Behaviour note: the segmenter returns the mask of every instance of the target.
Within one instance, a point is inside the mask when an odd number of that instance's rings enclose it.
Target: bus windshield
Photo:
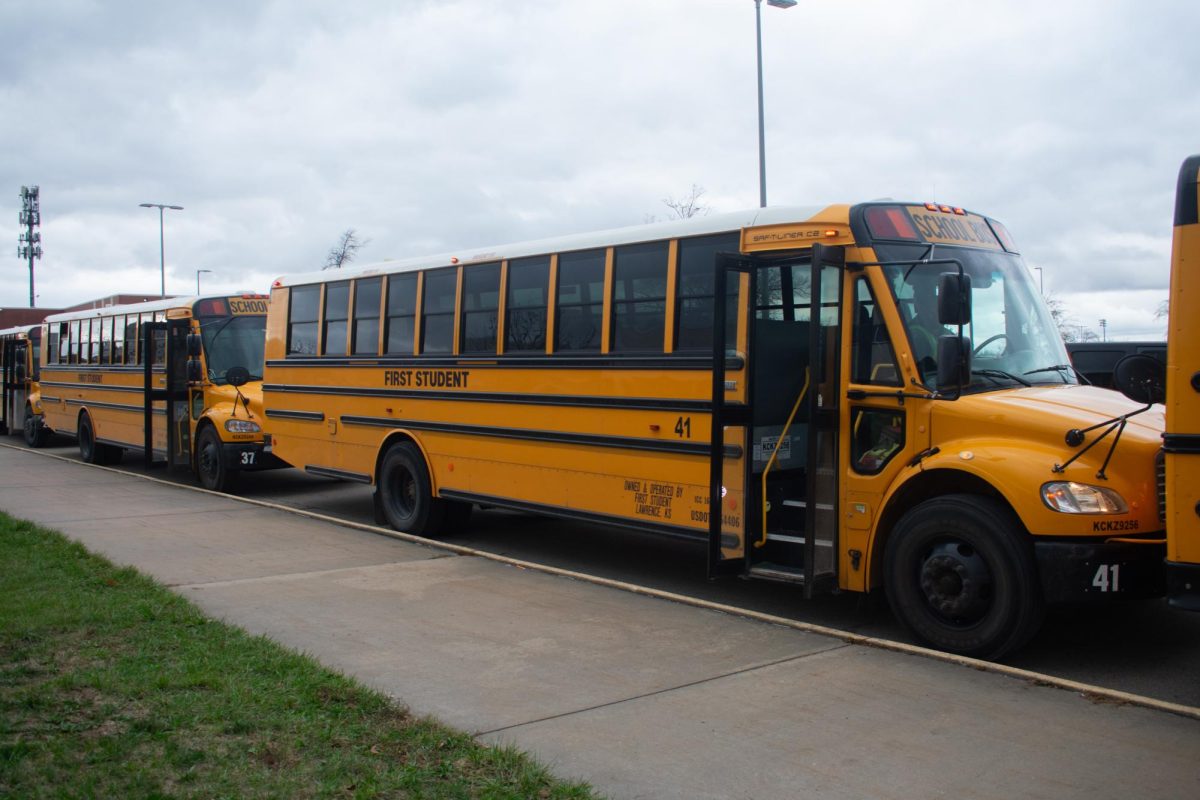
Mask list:
[[[218,385],[225,384],[227,371],[233,367],[243,367],[249,371],[251,380],[261,380],[263,376],[266,317],[262,315],[240,315],[229,317],[200,318],[200,322],[209,380]]]
[[[943,335],[958,333],[956,327],[940,325],[937,316],[937,288],[940,273],[958,271],[954,264],[941,263],[921,264],[920,259],[960,261],[971,282],[972,320],[962,331],[972,351],[971,380],[962,390],[966,393],[1040,384],[1077,383],[1062,338],[1023,261],[1018,255],[958,247],[939,247],[931,257],[928,245],[890,244],[876,246],[881,262],[894,262],[883,269],[900,312],[923,383],[931,389],[937,389],[937,340]]]

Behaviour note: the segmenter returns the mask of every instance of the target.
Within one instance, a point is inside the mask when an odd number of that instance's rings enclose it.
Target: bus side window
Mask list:
[[[48,325],[46,329],[48,338],[47,345],[47,362],[52,364],[58,363],[62,356],[61,332],[62,330],[62,325]]]
[[[350,285],[349,281],[326,284],[321,353],[325,355],[342,356],[347,355]]]
[[[124,316],[118,316],[113,319],[111,330],[112,363],[120,365],[124,363],[124,326],[125,320]]]
[[[676,331],[675,350],[708,352],[712,349],[715,265],[717,254],[724,252],[738,252],[740,238],[736,235],[723,235],[680,240],[678,250]],[[726,311],[727,349],[732,349],[736,339],[737,325],[736,291],[727,298]]]
[[[100,356],[99,363],[104,364],[111,364],[112,358],[113,317],[104,317],[100,322]]]
[[[417,274],[410,273],[402,275],[392,275],[388,278],[385,344],[385,353],[392,354],[413,355],[414,351]]]
[[[667,275],[669,246],[667,242],[653,242],[616,248],[614,256],[612,341],[611,348],[613,352],[650,351],[662,352],[664,348]]]
[[[424,295],[422,309],[422,333],[421,354],[451,354],[453,350],[454,324],[458,274],[457,268],[425,272]]]
[[[372,279],[360,279],[355,282],[354,307],[353,340],[351,344],[351,350],[354,355],[379,355],[379,326],[382,286],[382,277]]]
[[[491,263],[465,267],[463,271],[462,328],[460,335],[460,353],[492,354],[496,352],[500,283],[500,263]]]
[[[852,361],[851,382],[895,386],[901,385],[895,357],[879,307],[866,279],[861,277],[855,282],[852,327],[853,331],[851,353]]]
[[[537,351],[544,353],[547,327],[548,294],[550,270],[550,256],[542,256],[511,261],[508,270],[506,313],[505,352]]]
[[[584,351],[599,351],[601,346],[603,307],[603,291],[606,254],[604,250],[560,254],[556,305],[555,352]]]
[[[315,355],[317,351],[318,316],[320,292],[320,285],[292,287],[289,305],[288,354]]]
[[[864,474],[878,474],[893,457],[904,448],[904,412],[890,409],[854,408],[851,417],[851,463],[855,471]]]
[[[126,319],[124,332],[126,357],[126,363],[131,364],[141,364],[139,349],[138,326],[138,316],[135,314],[130,314]]]
[[[69,323],[69,350],[66,359],[67,363],[74,364],[79,363],[80,346],[80,321],[76,320]]]

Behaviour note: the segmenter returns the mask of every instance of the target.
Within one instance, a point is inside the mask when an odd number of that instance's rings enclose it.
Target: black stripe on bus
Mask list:
[[[267,418],[290,419],[297,420],[321,422],[325,420],[325,415],[320,412],[316,412],[293,410],[268,409],[265,411]]]
[[[263,384],[263,392],[307,394],[326,394],[344,396],[462,401],[519,405],[540,405],[562,407],[586,407],[634,410],[656,410],[686,413],[701,413],[711,410],[711,403],[705,400],[691,400],[627,397],[552,395],[532,395],[516,393],[493,393],[462,391],[453,392],[387,389],[360,387],[277,384]]]
[[[326,467],[308,465],[304,467],[305,472],[322,477],[327,477],[359,483],[370,484],[372,479],[370,475],[338,469]]]
[[[708,457],[710,453],[710,443],[677,442],[630,437],[505,428],[486,426],[414,421],[401,419],[354,416],[341,416],[340,421],[345,425],[356,425],[436,432],[553,443],[672,453]],[[725,446],[726,458],[737,458],[742,456],[742,448],[735,446]]]
[[[309,356],[270,360],[265,363],[269,367],[374,367],[435,368],[560,369],[700,370],[711,371],[713,359],[709,356],[689,355],[629,356],[599,355],[593,357],[573,355],[525,356],[502,355],[491,357],[429,357],[371,355],[355,357],[321,357]],[[726,364],[727,371],[737,371],[743,368],[745,361],[739,356],[727,356]]]
[[[1162,434],[1163,450],[1168,453],[1194,455],[1195,454],[1200,454],[1200,434]]]
[[[586,522],[623,527],[691,541],[707,541],[707,532],[659,523],[641,521],[636,519],[545,504],[534,503],[451,489],[443,489],[438,494],[442,498],[532,513],[549,515]]]
[[[144,386],[130,386],[106,384],[84,383],[73,383],[53,381],[41,381],[41,386],[49,386],[62,388],[111,391],[144,394]]]
[[[42,403],[64,402],[69,405],[140,413],[144,413],[144,405],[129,405],[71,398],[62,398],[51,396],[42,396]],[[166,414],[166,408],[153,408],[153,414]]]
[[[1200,223],[1200,206],[1198,206],[1198,180],[1200,180],[1200,155],[1195,155],[1186,159],[1181,168],[1177,185],[1175,219],[1174,223],[1175,227]]]

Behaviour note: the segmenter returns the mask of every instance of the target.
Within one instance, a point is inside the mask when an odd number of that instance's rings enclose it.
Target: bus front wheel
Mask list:
[[[885,587],[892,610],[906,628],[922,641],[941,650],[984,659],[998,659],[1023,645],[1036,632],[1042,620],[1043,606],[1032,549],[1021,527],[1008,508],[991,498],[969,495],[952,495],[925,501],[905,514],[892,531],[885,553]]]
[[[388,524],[396,530],[420,536],[431,536],[438,530],[444,511],[443,503],[432,495],[431,482],[420,450],[412,442],[402,442],[393,445],[388,449],[381,462],[377,479],[377,489],[379,505]]]
[[[218,492],[228,492],[233,484],[236,476],[236,471],[229,469],[224,458],[223,444],[216,430],[210,425],[206,424],[200,432],[197,438],[195,453],[195,469],[201,485],[206,489]]]

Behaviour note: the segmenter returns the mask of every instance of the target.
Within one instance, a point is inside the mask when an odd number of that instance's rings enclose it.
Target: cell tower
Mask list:
[[[19,219],[21,225],[25,226],[25,231],[19,234],[18,257],[28,261],[29,275],[29,308],[35,307],[34,269],[34,261],[42,257],[41,234],[33,229],[40,226],[39,186],[26,187],[22,186],[21,190],[22,208]]]

